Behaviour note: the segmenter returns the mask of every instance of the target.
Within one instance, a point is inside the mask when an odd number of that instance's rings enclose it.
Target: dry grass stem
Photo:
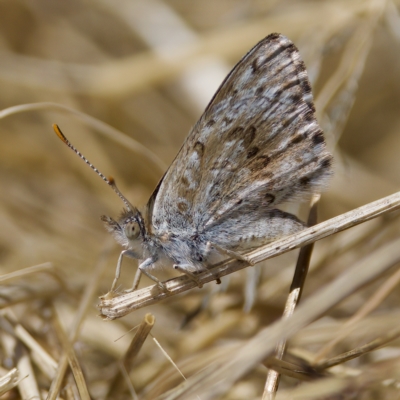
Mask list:
[[[53,264],[48,262],[43,264],[37,265],[30,267],[25,268],[21,270],[15,271],[11,273],[0,276],[0,282],[3,283],[32,273],[43,272],[44,272],[53,268]]]
[[[328,360],[323,361],[313,365],[317,370],[324,370],[332,367],[336,365],[342,364],[347,361],[361,356],[369,352],[377,349],[396,339],[400,336],[400,328],[395,328],[397,329],[392,330],[386,334],[381,337],[376,339],[371,342],[359,347],[355,348],[350,351],[339,355]]]
[[[53,325],[55,329],[57,336],[60,341],[62,345],[63,350],[66,355],[78,389],[80,398],[84,400],[90,400],[91,398],[88,391],[82,370],[82,369],[75,353],[75,351],[68,338],[63,328],[60,323],[56,310],[54,310],[53,317]]]
[[[96,130],[101,134],[146,159],[152,166],[156,167],[159,174],[165,171],[166,167],[165,163],[145,146],[111,126],[98,119],[67,106],[60,104],[48,102],[40,102],[42,103],[25,104],[7,108],[0,111],[0,119],[16,114],[39,110],[46,111],[57,111],[73,115],[75,117],[83,122],[90,127]]]
[[[149,334],[155,323],[155,319],[153,315],[148,312],[141,323],[138,327],[136,332],[130,344],[123,357],[120,361],[120,367],[112,382],[111,382],[107,397],[112,398],[116,398],[121,391],[121,386],[123,389],[124,382],[130,383],[129,376],[127,372],[130,370],[133,363]]]
[[[283,375],[303,381],[308,381],[318,377],[320,378],[324,376],[318,371],[316,369],[312,370],[311,366],[307,365],[308,369],[304,368],[300,365],[281,360],[275,357],[269,357],[262,362],[266,367],[277,372],[281,375]],[[267,397],[273,398],[276,393],[272,392],[264,392],[264,397],[269,398]]]
[[[19,375],[19,371],[15,368],[12,369],[5,374],[0,377],[0,396],[4,394],[12,389],[18,385]]]
[[[155,319],[153,315],[149,313],[147,313],[144,318],[142,322],[139,326],[132,341],[123,358],[122,362],[127,366],[132,363],[139,352],[144,342],[149,334],[155,323]]]
[[[41,399],[41,397],[37,380],[28,352],[25,349],[20,343],[16,344],[17,351],[16,353],[18,358],[16,364],[21,377],[25,377],[18,382],[18,388],[20,395],[22,399],[31,398],[36,398]]]
[[[289,318],[293,313],[300,300],[302,292],[304,286],[308,271],[314,245],[313,243],[305,246],[300,249],[290,290],[290,292],[286,301],[283,314],[283,318]],[[272,399],[278,390],[280,375],[279,371],[271,369],[268,372],[263,395],[263,399]],[[317,223],[317,210],[320,197],[319,195],[315,195],[312,199],[310,206],[310,210],[307,223],[307,226],[312,227]],[[286,348],[286,339],[282,338],[276,347],[275,353],[275,357],[280,360],[283,358]]]
[[[157,346],[162,352],[166,358],[173,366],[176,370],[181,376],[185,381],[186,379],[186,378],[182,372],[175,363],[169,355],[163,348],[157,340],[157,339],[153,337],[153,341],[155,342]]]
[[[7,310],[3,315],[5,320],[12,326],[15,337],[19,339],[31,352],[32,359],[39,369],[49,378],[53,378],[54,376],[57,365],[56,361],[52,358],[44,348],[32,336],[22,325],[18,323],[16,317],[12,314],[11,310]]]

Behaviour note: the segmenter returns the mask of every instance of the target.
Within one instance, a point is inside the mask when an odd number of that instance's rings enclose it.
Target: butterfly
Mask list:
[[[106,228],[125,249],[121,252],[111,292],[115,290],[124,256],[141,260],[138,269],[165,290],[165,286],[151,271],[159,265],[171,265],[198,283],[198,273],[208,268],[218,259],[229,257],[247,261],[245,253],[275,239],[301,230],[306,225],[295,216],[275,207],[284,202],[303,199],[324,189],[332,173],[332,155],[327,151],[323,133],[316,120],[312,94],[305,66],[295,45],[283,35],[274,33],[263,39],[242,58],[224,80],[202,115],[189,134],[176,157],[152,194],[143,212],[131,204],[120,192],[112,179],[108,180],[73,147],[59,129],[55,128],[59,137],[93,168],[119,195],[127,206],[118,220],[102,216]],[[140,280],[136,279],[133,290]]]

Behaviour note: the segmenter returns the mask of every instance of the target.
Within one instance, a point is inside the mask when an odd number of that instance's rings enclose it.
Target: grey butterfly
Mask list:
[[[197,272],[202,272],[222,256],[246,260],[244,253],[280,237],[300,230],[305,226],[297,217],[276,208],[281,202],[300,200],[323,189],[332,173],[331,166],[332,158],[326,147],[323,134],[315,118],[313,100],[305,66],[295,45],[283,35],[271,34],[261,41],[243,57],[224,80],[199,120],[190,132],[178,154],[153,193],[143,213],[129,203],[120,193],[113,182],[109,182],[124,200],[127,207],[118,220],[103,216],[106,227],[126,250],[121,253],[112,290],[119,275],[123,255],[141,260],[139,269],[165,289],[165,285],[150,273],[151,268],[160,264],[170,265],[197,281]]]

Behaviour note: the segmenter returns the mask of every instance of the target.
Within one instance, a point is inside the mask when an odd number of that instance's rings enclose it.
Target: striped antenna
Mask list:
[[[57,124],[53,124],[53,128],[58,137],[76,154],[93,170],[112,188],[123,201],[127,207],[128,211],[132,211],[132,212],[137,210],[126,198],[120,191],[116,185],[115,180],[111,177],[108,178],[97,169],[81,152],[74,147],[62,132]]]

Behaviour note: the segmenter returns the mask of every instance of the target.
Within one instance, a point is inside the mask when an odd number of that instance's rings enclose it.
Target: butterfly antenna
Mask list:
[[[58,137],[76,154],[93,170],[112,188],[125,204],[129,211],[133,211],[137,208],[133,206],[120,191],[117,186],[114,179],[111,177],[108,178],[97,169],[82,153],[73,146],[62,132],[57,124],[53,124],[53,128]]]

